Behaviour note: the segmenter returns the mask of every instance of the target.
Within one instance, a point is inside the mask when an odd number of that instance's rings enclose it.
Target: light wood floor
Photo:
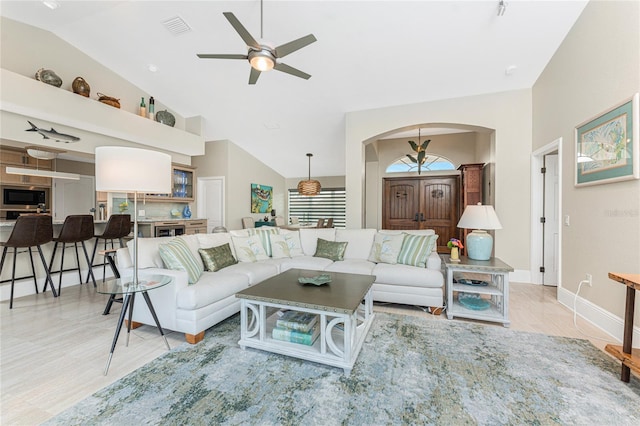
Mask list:
[[[155,327],[145,326],[133,330],[128,347],[124,345],[126,333],[122,333],[114,354],[108,376],[103,375],[121,305],[115,303],[110,315],[102,315],[108,296],[96,293],[91,285],[64,288],[61,297],[54,299],[50,293],[28,296],[14,300],[14,308],[10,311],[8,302],[0,302],[0,380],[1,386],[0,425],[28,425],[41,423],[162,354],[167,350],[162,339]],[[580,338],[586,338],[573,327],[572,312],[556,301],[554,288],[535,285],[511,283],[510,308],[511,329]],[[375,305],[375,311],[400,313],[424,317],[428,320],[446,320],[445,315],[435,317],[417,308],[398,305]],[[590,335],[611,339],[600,330],[579,319],[578,323],[581,330]],[[168,332],[167,338],[171,347],[185,343],[183,334]],[[602,349],[607,342],[591,339],[596,346]]]

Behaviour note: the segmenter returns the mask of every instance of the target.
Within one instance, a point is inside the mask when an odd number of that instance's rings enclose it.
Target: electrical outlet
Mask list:
[[[589,286],[592,287],[592,275],[588,273],[586,275],[586,280]]]

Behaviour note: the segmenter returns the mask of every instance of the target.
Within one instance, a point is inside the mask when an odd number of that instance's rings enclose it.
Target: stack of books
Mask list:
[[[312,346],[319,335],[318,315],[299,311],[288,310],[278,312],[276,323],[272,331],[272,335],[273,339]]]

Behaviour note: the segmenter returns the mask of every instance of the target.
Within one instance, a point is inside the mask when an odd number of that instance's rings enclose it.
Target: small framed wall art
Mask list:
[[[271,212],[272,208],[273,188],[269,186],[251,183],[251,213],[266,213]]]
[[[637,93],[630,98],[600,114],[582,123],[575,128],[575,186],[583,186],[601,184],[640,178],[639,130],[638,113],[639,94]]]

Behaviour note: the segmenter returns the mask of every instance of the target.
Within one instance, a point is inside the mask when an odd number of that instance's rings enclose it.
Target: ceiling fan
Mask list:
[[[309,79],[311,75],[278,61],[279,59],[304,47],[316,41],[315,35],[311,34],[281,45],[276,47],[272,47],[264,42],[262,31],[263,23],[262,0],[261,1],[261,38],[259,42],[254,38],[231,12],[224,12],[223,14],[246,44],[249,52],[245,55],[239,54],[197,54],[198,58],[213,59],[243,59],[248,60],[252,67],[249,79],[249,84],[255,84],[262,72],[274,69],[283,72],[305,79]]]

